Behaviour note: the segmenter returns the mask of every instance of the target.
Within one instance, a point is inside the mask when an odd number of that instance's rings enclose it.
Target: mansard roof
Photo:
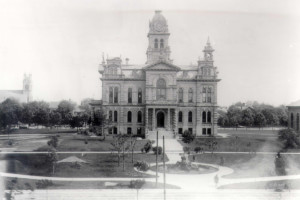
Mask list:
[[[148,65],[143,68],[145,71],[150,70],[167,71],[180,71],[181,69],[181,68],[170,63],[162,60],[157,62],[156,62]]]
[[[292,103],[287,106],[288,107],[300,107],[300,100],[297,101]]]

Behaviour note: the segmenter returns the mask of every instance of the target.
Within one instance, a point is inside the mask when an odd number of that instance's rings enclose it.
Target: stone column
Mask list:
[[[174,112],[174,132],[175,136],[177,136],[178,130],[178,111],[175,107]]]
[[[144,116],[145,122],[144,121],[145,126],[145,134],[149,133],[148,132],[148,109],[146,106],[145,113],[145,118]]]
[[[155,108],[151,109],[153,110],[152,117],[152,131],[156,130],[155,129]]]
[[[170,130],[170,110],[168,107],[167,111],[168,109],[167,116],[167,130]]]

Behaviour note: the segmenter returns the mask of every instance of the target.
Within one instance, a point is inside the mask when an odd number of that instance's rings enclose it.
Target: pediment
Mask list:
[[[154,63],[146,66],[145,68],[144,66],[144,70],[159,71],[179,71],[180,69],[180,68],[170,63],[165,62],[161,61],[161,62]]]

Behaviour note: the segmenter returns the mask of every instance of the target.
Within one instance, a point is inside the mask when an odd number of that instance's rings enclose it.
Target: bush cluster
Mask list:
[[[131,180],[129,186],[129,188],[139,189],[143,187],[142,186],[145,184],[145,180],[141,179],[142,180]]]
[[[134,168],[135,167],[140,171],[148,171],[150,167],[148,163],[144,161],[138,161],[134,164]]]
[[[50,180],[42,179],[44,180],[38,180],[36,183],[36,188],[40,189],[44,189],[50,186],[53,186],[54,185],[52,181]]]
[[[162,147],[160,146],[156,147],[153,147],[152,150],[154,153],[154,154],[158,153],[156,154],[160,155],[162,154]]]

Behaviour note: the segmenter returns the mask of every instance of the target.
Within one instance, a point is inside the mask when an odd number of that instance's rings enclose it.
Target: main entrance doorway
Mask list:
[[[165,117],[163,112],[158,112],[157,117],[157,127],[159,128],[163,128],[164,127],[164,123],[165,119],[164,120]]]

